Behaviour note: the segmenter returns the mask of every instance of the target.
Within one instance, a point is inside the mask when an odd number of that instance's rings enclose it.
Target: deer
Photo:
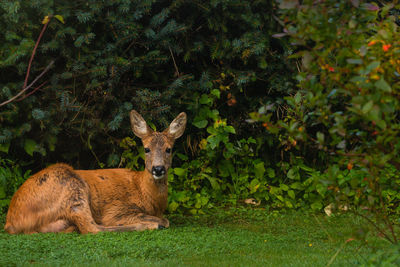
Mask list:
[[[64,163],[57,163],[48,167],[29,177],[21,186],[12,197],[6,218],[5,230],[10,234],[25,234],[55,232],[78,232],[82,234],[103,232],[138,231],[169,228],[169,221],[162,216],[167,206],[168,180],[168,173],[172,160],[172,148],[176,139],[182,135],[186,126],[187,117],[184,112],[180,113],[170,124],[168,128],[161,132],[153,131],[137,111],[131,110],[130,115],[131,128],[134,134],[141,139],[145,154],[145,171],[135,171],[123,168],[87,170],[76,170]]]

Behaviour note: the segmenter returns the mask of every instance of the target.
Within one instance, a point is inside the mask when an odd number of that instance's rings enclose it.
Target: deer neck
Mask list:
[[[144,193],[147,204],[150,205],[149,207],[150,214],[161,217],[167,206],[168,200],[168,179],[167,175],[162,179],[157,180],[153,178],[153,177],[149,172],[145,170],[142,177],[141,184],[142,192]]]
[[[142,181],[142,188],[145,188],[147,192],[146,193],[150,194],[153,196],[161,197],[165,195],[166,198],[168,191],[168,175],[166,174],[164,178],[157,180],[153,178],[152,174],[145,170],[144,173]]]

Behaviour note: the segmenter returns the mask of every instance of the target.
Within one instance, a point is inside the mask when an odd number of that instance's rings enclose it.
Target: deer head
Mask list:
[[[166,175],[171,164],[172,156],[172,150],[174,141],[182,135],[185,129],[187,118],[186,114],[183,112],[179,114],[163,132],[156,132],[151,129],[140,114],[133,109],[130,114],[131,127],[135,135],[141,138],[145,152],[145,168],[156,180],[163,179]]]

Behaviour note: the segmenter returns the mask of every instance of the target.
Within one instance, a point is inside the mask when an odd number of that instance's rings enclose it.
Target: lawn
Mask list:
[[[9,266],[34,264],[51,266],[62,265],[109,266],[175,266],[180,265],[203,266],[325,266],[333,259],[332,266],[350,266],[365,262],[374,249],[388,246],[386,241],[371,236],[366,244],[357,240],[346,243],[363,223],[361,219],[348,214],[328,218],[324,215],[304,214],[300,212],[278,213],[268,212],[264,209],[253,209],[241,207],[218,210],[209,215],[193,216],[169,215],[171,225],[170,229],[139,232],[115,233],[102,233],[95,235],[59,234],[9,235],[0,230],[0,266]],[[0,220],[0,228],[4,226],[4,215]]]

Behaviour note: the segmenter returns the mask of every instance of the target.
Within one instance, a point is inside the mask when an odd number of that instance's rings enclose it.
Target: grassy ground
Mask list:
[[[364,262],[374,248],[381,248],[387,246],[387,242],[377,238],[371,238],[366,246],[362,241],[353,241],[345,243],[364,222],[350,215],[342,215],[331,218],[321,215],[305,215],[299,212],[284,214],[271,214],[262,209],[233,208],[218,211],[213,214],[198,217],[170,216],[171,228],[164,230],[122,233],[102,233],[95,235],[59,234],[8,235],[1,229],[0,234],[0,266],[28,265],[33,264],[53,266],[75,265],[96,266],[100,265],[125,266],[175,266],[180,265],[203,266],[325,266],[333,259],[332,266],[351,266]],[[3,228],[4,216],[0,220],[0,227]]]

